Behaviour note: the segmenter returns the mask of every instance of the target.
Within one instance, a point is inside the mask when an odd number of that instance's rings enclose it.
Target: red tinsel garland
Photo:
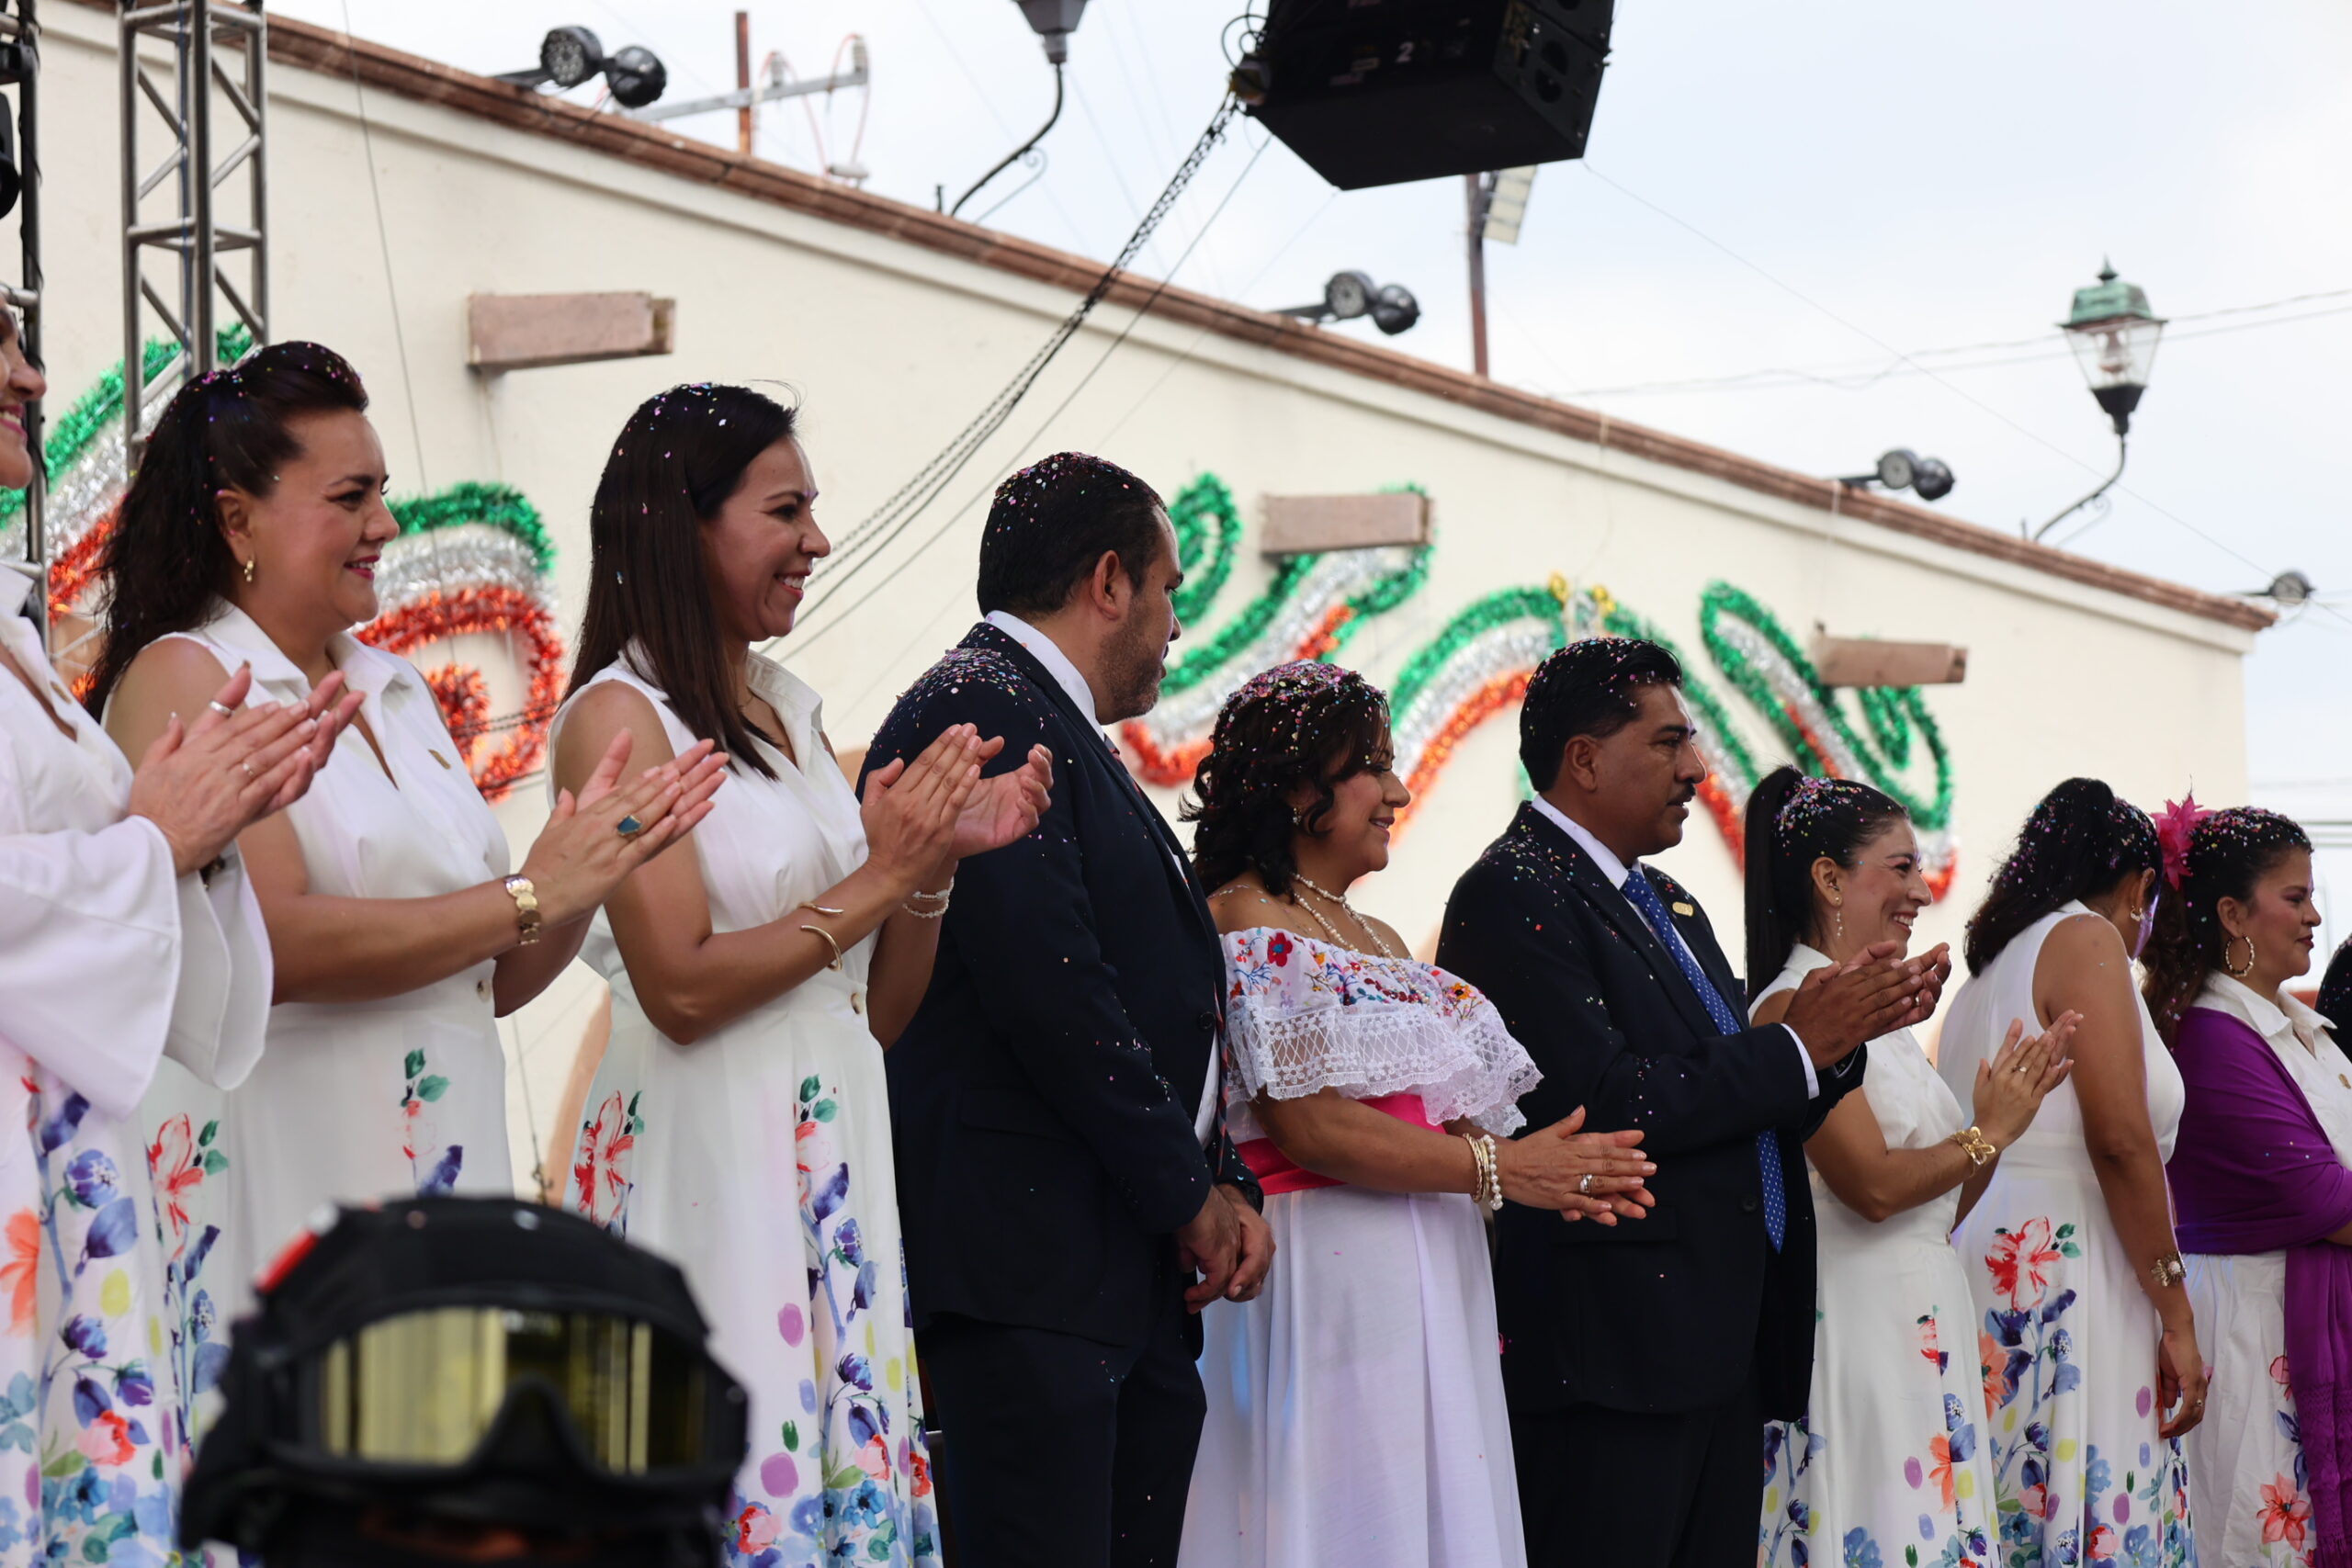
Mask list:
[[[1430,739],[1406,783],[1413,798],[1399,818],[1400,828],[1419,810],[1458,743],[1485,720],[1522,699],[1532,671],[1522,670],[1493,677],[1455,708],[1439,730]]]
[[[526,655],[529,690],[518,726],[486,759],[472,759],[472,750],[486,735],[483,719],[464,711],[451,712],[446,696],[443,705],[456,742],[468,749],[475,784],[488,801],[503,800],[518,779],[537,768],[544,758],[548,727],[561,700],[563,645],[546,609],[527,595],[505,587],[487,586],[432,592],[379,616],[356,635],[370,645],[404,655],[425,644],[466,634],[504,635],[521,640]]]

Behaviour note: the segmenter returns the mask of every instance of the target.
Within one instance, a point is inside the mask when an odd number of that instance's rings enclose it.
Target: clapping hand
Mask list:
[[[303,702],[243,705],[253,686],[250,666],[241,666],[191,726],[175,714],[140,761],[125,814],[153,821],[172,851],[176,875],[186,875],[209,864],[248,827],[300,799],[331,752],[337,735],[360,706],[360,694],[345,692],[341,673],[330,673]]]
[[[621,782],[634,739],[626,728],[616,733],[602,760],[577,796],[563,790],[520,870],[534,885],[547,924],[559,927],[590,916],[627,875],[684,835],[709,812],[712,795],[724,781],[725,760],[707,740],[698,741],[671,761],[641,772],[633,781]]]
[[[958,818],[951,854],[957,859],[981,853],[1017,840],[1033,831],[1049,802],[1053,773],[1051,749],[1040,744],[1033,747],[1023,766],[978,782]],[[983,763],[1000,752],[1004,743],[1000,737],[982,742],[976,755]]]
[[[1980,1061],[1972,1106],[1979,1132],[1999,1150],[2005,1150],[2027,1130],[2045,1096],[2066,1078],[2072,1064],[2065,1052],[2082,1015],[2071,1010],[2063,1013],[2047,1030],[2027,1040],[2021,1018],[2011,1021],[2003,1045],[1992,1059]]]

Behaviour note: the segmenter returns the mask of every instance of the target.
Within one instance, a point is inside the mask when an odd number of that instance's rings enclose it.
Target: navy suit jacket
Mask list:
[[[1117,1345],[1142,1345],[1163,1293],[1182,1289],[1171,1234],[1197,1214],[1216,1181],[1258,1190],[1222,1132],[1221,1104],[1205,1154],[1194,1132],[1195,1111],[1221,1039],[1224,977],[1221,944],[1203,893],[1166,822],[1050,673],[1013,639],[984,622],[901,696],[871,746],[865,770],[916,754],[947,727],[965,721],[1006,742],[989,773],[1020,767],[1035,743],[1049,747],[1057,770],[1048,809],[1027,839],[961,863],[932,979],[917,1013],[886,1057],[910,1293],[918,1329],[940,1314],[1072,1333]]]
[[[1660,940],[1575,840],[1530,804],[1458,881],[1448,905],[1437,962],[1484,990],[1544,1076],[1521,1104],[1532,1134],[1584,1105],[1589,1131],[1644,1128],[1657,1206],[1645,1218],[1606,1226],[1512,1203],[1498,1215],[1495,1269],[1507,1395],[1512,1410],[1539,1414],[1581,1404],[1646,1413],[1692,1412],[1730,1401],[1752,1374],[1770,1419],[1802,1416],[1809,1392],[1815,1322],[1815,1234],[1803,1144],[1833,1105],[1862,1081],[1864,1051],[1819,1074],[1819,1096],[1807,1100],[1804,1073],[1788,1032],[1779,1025],[1724,1035]],[[1644,866],[1692,954],[1736,1016],[1744,995],[1696,901],[1668,875]],[[1770,1128],[1779,1139],[1787,1220],[1782,1250],[1773,1252],[1764,1224],[1756,1134]]]

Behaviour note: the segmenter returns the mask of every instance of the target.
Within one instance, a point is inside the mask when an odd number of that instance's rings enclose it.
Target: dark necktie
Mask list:
[[[1628,875],[1622,890],[1671,955],[1705,1008],[1716,1029],[1726,1036],[1743,1032],[1741,1022],[1690,952],[1646,874],[1636,865]],[[1764,1213],[1770,1240],[1776,1252],[1783,1246],[1786,1223],[1786,1204],[1781,1155],[1775,1131],[1767,1129],[1755,1135],[1762,1183]]]

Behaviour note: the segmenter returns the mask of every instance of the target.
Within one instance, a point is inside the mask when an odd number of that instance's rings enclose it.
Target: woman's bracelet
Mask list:
[[[820,937],[831,952],[832,957],[827,967],[837,971],[842,969],[842,951],[837,939],[821,925],[805,924],[798,927],[801,931],[813,933]],[[843,909],[822,906],[812,901],[803,901],[797,908],[808,909],[821,915],[838,916],[845,913]]]
[[[936,919],[944,917],[950,905],[955,880],[952,874],[949,883],[944,887],[935,891],[918,890],[910,894],[900,906],[905,911],[921,919]]]
[[[2185,1282],[2186,1275],[2185,1264],[2178,1251],[2175,1250],[2158,1258],[2150,1267],[2149,1275],[2158,1289],[2164,1289]]]
[[[519,945],[530,945],[540,940],[543,919],[534,885],[530,879],[519,874],[503,878],[503,886],[515,907]]]
[[[1952,1134],[1951,1140],[1959,1145],[1975,1168],[1981,1168],[1996,1157],[1999,1151],[1982,1133],[1978,1126],[1972,1125]]]
[[[1474,1200],[1490,1211],[1499,1211],[1503,1203],[1495,1142],[1490,1134],[1459,1134],[1470,1145],[1475,1165]]]

